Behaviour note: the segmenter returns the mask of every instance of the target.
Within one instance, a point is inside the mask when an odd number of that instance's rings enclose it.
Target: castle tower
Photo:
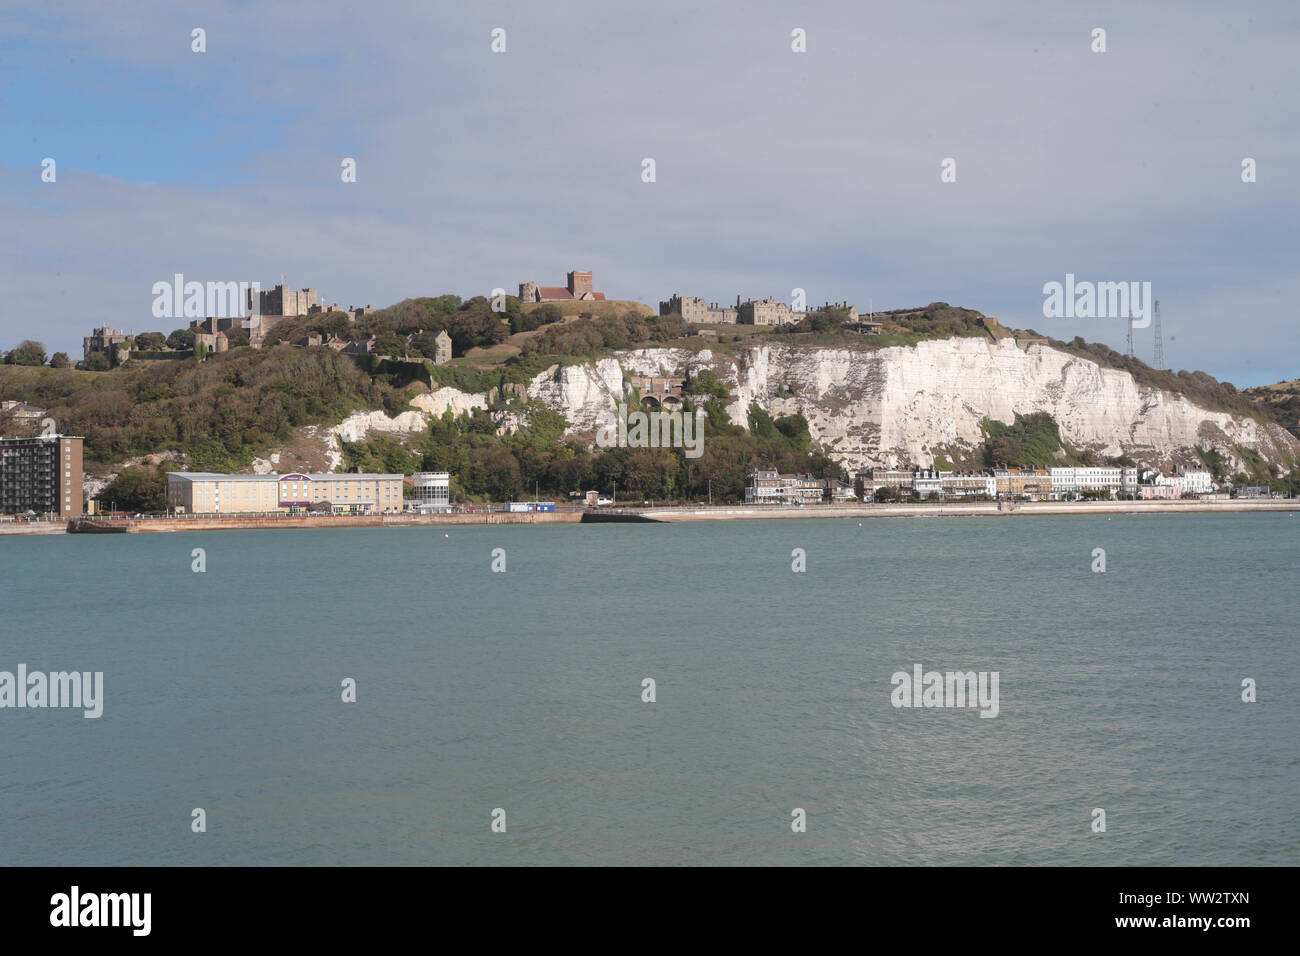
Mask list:
[[[519,297],[522,302],[527,303],[537,302],[536,282],[521,282],[519,285]]]
[[[568,290],[576,299],[585,294],[593,293],[593,277],[592,272],[569,271],[567,275],[567,282]]]

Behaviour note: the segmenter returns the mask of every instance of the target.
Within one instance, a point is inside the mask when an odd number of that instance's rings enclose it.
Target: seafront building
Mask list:
[[[809,475],[781,474],[774,470],[759,470],[746,475],[744,500],[746,504],[811,504],[820,503],[828,499],[834,502],[852,501],[855,497],[852,488],[845,483],[834,479],[820,479]]]
[[[992,474],[981,472],[940,472],[940,491],[945,498],[966,498],[983,497],[992,498],[996,497],[996,480]]]
[[[1212,477],[1208,471],[1180,469],[1174,475],[1168,476],[1162,475],[1155,480],[1155,485],[1172,487],[1178,489],[1180,495],[1185,494],[1205,494],[1213,491]]]
[[[1075,495],[1087,492],[1104,492],[1115,498],[1120,493],[1135,494],[1138,486],[1137,469],[1117,466],[1089,466],[1085,467],[1053,467],[1048,469],[1051,477],[1053,495],[1058,498],[1067,495]]]
[[[450,493],[450,474],[446,472],[427,472],[413,474],[413,487],[410,509],[422,513],[447,513],[451,512]]]
[[[83,510],[83,438],[78,436],[50,435],[44,437],[0,439],[0,513],[15,514],[33,513],[68,518],[80,516]]]
[[[326,473],[320,474],[225,474],[198,472],[170,472],[167,476],[168,508],[179,513],[224,514],[299,513],[326,509],[335,514],[370,514],[400,511],[403,506],[404,475],[398,474]]]
[[[994,468],[993,472],[997,497],[1010,499],[1049,500],[1052,492],[1052,477],[1046,469],[1034,468]]]
[[[1140,498],[1144,500],[1160,499],[1167,500],[1174,500],[1182,498],[1182,492],[1174,485],[1141,485],[1139,491]]]
[[[874,468],[857,474],[855,478],[855,491],[860,499],[865,501],[881,488],[887,488],[900,494],[911,493],[914,477],[914,471],[910,469],[884,468]]]
[[[863,501],[870,499],[883,487],[903,496],[958,498],[966,497],[1013,498],[1032,500],[1065,500],[1101,494],[1113,499],[1122,496],[1134,498],[1180,498],[1185,494],[1210,494],[1215,489],[1209,472],[1181,470],[1174,476],[1163,476],[1153,471],[1140,475],[1138,467],[1096,466],[1037,468],[1018,468],[1000,467],[985,471],[965,472],[941,471],[931,468],[895,469],[877,468],[856,474],[855,491]]]

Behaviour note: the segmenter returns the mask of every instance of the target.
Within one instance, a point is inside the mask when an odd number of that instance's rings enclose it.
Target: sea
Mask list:
[[[0,707],[0,865],[1300,865],[1300,652],[1297,639],[1300,517],[1281,514],[929,517],[0,537],[0,672],[102,672],[102,715],[89,719],[81,708]],[[949,698],[902,707],[901,680],[920,672],[997,674],[997,713]]]

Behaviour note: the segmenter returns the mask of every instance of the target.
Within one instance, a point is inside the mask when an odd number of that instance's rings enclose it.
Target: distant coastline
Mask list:
[[[1159,501],[1029,502],[1018,503],[980,502],[845,504],[794,506],[741,505],[581,509],[543,513],[484,512],[420,515],[307,516],[208,516],[124,518],[85,518],[67,522],[0,522],[0,535],[14,534],[113,533],[165,533],[190,531],[471,526],[492,525],[542,525],[592,523],[656,523],[831,518],[844,519],[963,516],[1007,517],[1120,514],[1139,515],[1300,512],[1300,499],[1232,500],[1221,501]]]

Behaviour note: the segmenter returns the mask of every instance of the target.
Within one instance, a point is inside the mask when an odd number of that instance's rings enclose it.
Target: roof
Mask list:
[[[0,437],[0,443],[8,446],[24,444],[35,444],[40,443],[44,444],[55,443],[59,440],[68,439],[84,440],[84,436],[57,434],[56,435],[27,437]]]
[[[33,405],[25,402],[14,400],[7,401],[0,402],[0,410],[11,411],[20,416],[26,414],[37,416],[45,414],[45,409]]]
[[[561,286],[556,287],[550,286],[537,286],[537,292],[540,298],[547,299],[573,299],[574,297],[567,287]]]

